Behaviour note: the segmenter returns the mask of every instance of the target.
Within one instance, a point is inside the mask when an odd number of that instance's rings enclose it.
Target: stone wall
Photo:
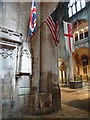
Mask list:
[[[51,112],[58,111],[60,108],[60,99],[61,101],[60,95],[60,91],[58,83],[58,49],[55,45],[49,29],[45,23],[40,27],[41,24],[49,15],[54,9],[56,7],[57,3],[49,3],[49,7],[47,3],[36,3],[37,7],[37,29],[38,29],[36,33],[30,41],[29,41],[30,53],[32,53],[32,73],[31,77],[29,73],[23,73],[19,71],[19,66],[20,68],[21,61],[17,62],[22,58],[18,59],[18,57],[22,57],[20,53],[18,53],[23,51],[20,51],[23,43],[23,41],[29,40],[27,36],[28,27],[29,19],[29,14],[31,6],[31,3],[2,3],[0,5],[2,9],[2,11],[0,15],[1,20],[0,22],[0,26],[6,29],[6,28],[9,29],[5,31],[11,31],[9,30],[19,33],[21,33],[18,42],[14,37],[10,37],[11,33],[8,32],[3,35],[8,34],[9,34],[9,38],[7,38],[7,35],[3,37],[3,39],[5,43],[4,48],[5,48],[4,52],[1,53],[4,55],[0,56],[3,60],[2,64],[3,74],[2,78],[0,78],[2,82],[2,114],[3,118],[8,117],[15,117],[21,116],[25,114],[46,114]],[[14,43],[17,42],[17,44],[13,46]],[[3,42],[3,41],[0,43],[2,46]],[[1,52],[3,49],[3,47],[1,47]],[[6,42],[9,41],[9,44]],[[10,52],[11,50],[12,54]]]
[[[2,117],[11,117],[18,116],[24,113],[26,114],[29,110],[29,106],[30,90],[30,80],[29,75],[19,76],[17,76],[17,57],[18,49],[20,49],[22,40],[26,41],[27,35],[27,31],[29,18],[29,14],[31,6],[31,2],[30,4],[26,3],[8,3],[3,2],[5,3],[0,4],[0,8],[2,8],[0,12],[0,33],[0,41],[1,39],[0,46],[1,44],[0,51],[0,57],[2,64],[2,69],[1,67],[2,72],[2,76],[0,79],[1,82],[2,80]],[[20,34],[21,36],[18,35]],[[26,11],[27,9],[27,13]],[[20,50],[19,52],[21,52]]]
[[[59,36],[60,40],[59,49],[59,58],[63,60],[67,61],[67,59],[68,55],[66,50],[64,37],[63,32],[64,32],[63,27],[63,20],[66,21],[68,21],[68,10],[67,3],[66,2],[62,2],[58,4],[58,8],[59,18]],[[62,10],[63,8],[63,12]],[[61,53],[61,51],[62,51],[62,52]]]
[[[88,19],[87,10],[86,6],[85,8],[80,11],[72,17],[70,18],[69,19],[70,22],[73,23],[77,20],[85,19],[86,21]]]
[[[1,67],[2,73],[2,78],[1,76],[0,81],[2,81],[2,91],[1,89],[2,95],[2,117],[12,116],[12,114],[15,108],[15,101],[16,103],[15,98],[16,98],[15,93],[16,93],[15,86],[16,82],[15,77],[16,63],[17,47],[16,48],[10,45],[10,44],[8,45],[8,44],[4,46],[3,44],[1,49],[0,47],[0,58],[2,61],[2,69]]]
[[[0,26],[2,26],[9,29],[10,27],[10,29],[20,33],[22,33],[24,39],[26,39],[27,35],[28,26],[29,22],[29,14],[31,7],[31,3],[26,2],[22,3],[24,2],[14,2],[16,3],[12,2],[2,2],[4,3],[0,3],[0,10],[1,8],[0,15]]]
[[[69,63],[68,58],[68,51],[66,49],[64,35],[63,23],[63,19],[64,21],[68,21],[68,8],[67,4],[69,3],[66,2],[62,2],[58,4],[58,8],[59,18],[59,38],[60,40],[59,45],[59,49],[58,56],[61,61],[65,62],[66,66],[66,75],[65,82],[68,83],[69,75],[70,73],[69,71],[70,67],[69,69],[69,65],[68,61]],[[59,77],[59,81],[60,83],[60,79]],[[62,10],[63,8],[63,12]],[[61,79],[63,79],[62,77]]]

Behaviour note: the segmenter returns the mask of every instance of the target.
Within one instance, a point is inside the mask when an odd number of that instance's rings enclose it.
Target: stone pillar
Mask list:
[[[90,24],[90,1],[88,2],[87,2],[86,6],[87,10],[88,22],[88,32],[90,33],[90,27],[89,28]],[[88,35],[89,41],[90,43],[90,34],[89,34]],[[89,47],[90,49],[90,46]],[[89,44],[89,45],[90,45],[90,44]]]
[[[40,2],[36,2],[37,12],[37,23],[36,21],[37,26],[36,27],[38,28],[35,28],[39,30],[36,31],[36,33],[29,42],[30,42],[32,54],[32,66],[33,64],[32,69],[33,67],[32,71],[31,86],[30,102],[30,109],[29,113],[32,114],[40,114],[40,104],[39,100],[40,102],[39,97],[40,99],[39,95],[40,77],[40,68],[41,70],[40,65],[41,60],[40,55],[41,54],[40,47],[40,36],[41,38],[40,31],[41,26],[40,28],[40,26],[41,22],[40,24],[41,19],[40,17],[41,13],[40,8],[41,7],[40,4],[41,4]]]
[[[88,16],[87,14],[88,18],[88,41],[89,39],[88,45],[89,49],[88,50],[88,56],[89,60],[88,71],[88,81],[90,78],[90,0],[89,3],[88,1],[86,5],[87,9],[87,12]]]
[[[73,70],[74,72],[73,63],[73,57],[71,52],[69,61],[70,63],[70,76],[69,81],[72,81],[70,82],[74,81],[74,75]]]
[[[69,80],[70,70],[70,65],[68,61],[67,64],[66,68],[67,78],[67,84],[69,84]]]
[[[57,76],[58,75],[57,68],[57,61],[58,63],[57,58],[57,53],[58,55],[57,50],[58,50],[54,43],[54,41],[51,34],[49,29],[47,25],[44,23],[41,28],[41,82],[40,91],[43,92],[47,92],[47,83],[48,81],[47,76],[50,74],[48,73],[53,74]],[[42,3],[41,6],[41,23],[52,13],[55,8],[57,4],[58,3],[49,3],[50,6],[47,7],[48,3]],[[55,64],[53,63],[56,62]]]
[[[2,98],[2,78],[4,78],[3,71],[3,65],[2,67],[3,60],[1,56],[0,57],[0,119],[2,119],[2,102],[1,104]],[[2,46],[1,44],[0,47],[0,55],[2,52],[2,48],[1,50]]]
[[[37,14],[39,22],[38,21],[37,28],[39,28],[34,37],[32,38],[31,43],[32,48],[33,52],[33,72],[31,89],[30,104],[30,114],[46,114],[54,111],[58,111],[60,108],[60,93],[58,83],[58,60],[57,62],[58,57],[57,54],[58,50],[55,46],[54,42],[48,27],[47,26],[44,21],[49,15],[49,14],[53,12],[54,8],[55,8],[57,3],[50,3],[44,2],[46,3],[40,3],[40,6],[39,3],[37,4],[38,8]],[[49,3],[49,7],[48,5]],[[56,104],[57,103],[59,104]]]
[[[40,59],[41,57],[40,74],[41,72],[40,85],[40,92],[47,95],[49,93],[51,97],[52,95],[51,103],[52,105],[50,110],[48,106],[48,111],[43,111],[47,113],[54,111],[58,111],[60,108],[60,93],[58,77],[58,47],[56,47],[53,39],[49,29],[47,25],[44,23],[41,27],[41,33],[40,31],[41,36],[40,41],[41,39],[41,44],[40,48],[41,54]],[[41,23],[53,12],[56,7],[57,3],[45,3],[41,3]],[[47,5],[49,4],[49,6]]]
[[[68,7],[67,2],[60,2],[58,5],[59,21],[59,27],[60,25],[59,30],[59,32],[60,36],[59,34],[60,39],[59,48],[59,53],[58,51],[59,55],[59,58],[65,61],[67,65],[67,69],[66,67],[67,71],[67,83],[68,81],[68,75],[70,74],[69,71],[68,58],[68,51],[67,53],[65,43],[64,37],[63,33],[64,35],[63,30],[63,21],[62,23],[63,20],[67,21],[68,19]],[[63,10],[63,11],[62,12],[62,10]]]
[[[35,35],[34,35],[30,41],[31,50],[32,54],[32,66],[33,64],[32,69],[33,67],[32,74],[32,86],[31,84],[32,90],[32,94],[37,94],[39,91],[39,86],[40,82],[39,84],[40,80],[39,82],[40,78],[40,13],[41,15],[40,10],[40,3],[38,2],[36,2],[37,10],[37,29],[39,30],[37,30]]]

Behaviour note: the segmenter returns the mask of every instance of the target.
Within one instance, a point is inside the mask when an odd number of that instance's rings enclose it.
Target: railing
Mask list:
[[[77,76],[74,75],[74,81],[70,81],[69,83],[69,87],[74,89],[75,88],[82,88],[82,76],[81,75]]]
[[[80,76],[74,76],[74,82],[82,82],[82,75],[78,75]]]
[[[82,39],[75,42],[74,43],[75,48],[83,47],[87,47],[88,49],[88,37],[83,39]]]

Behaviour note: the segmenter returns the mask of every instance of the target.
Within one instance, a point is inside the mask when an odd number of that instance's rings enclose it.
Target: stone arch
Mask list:
[[[87,19],[83,17],[77,19],[75,19],[72,24],[73,24],[74,27],[74,24],[78,21],[83,20],[88,22],[88,19]]]
[[[32,73],[32,56],[30,51],[29,46],[27,42],[24,42],[21,47],[20,54],[20,61],[19,72],[23,73],[27,73],[31,75]]]
[[[81,59],[85,58],[89,58],[88,57],[87,55],[83,55],[82,54]]]
[[[66,68],[67,64],[64,60],[60,60],[59,67],[59,79],[61,84],[66,84],[66,78],[67,80],[66,73]]]
[[[85,19],[79,19],[81,20],[76,20],[73,24],[73,32],[74,38],[74,42],[76,42],[80,40],[86,39],[88,36],[88,21]]]
[[[80,24],[81,23],[83,25],[85,23],[87,23],[88,26],[88,21],[86,19],[82,18],[83,19],[78,19],[73,22],[73,26],[75,26],[73,28],[77,26],[77,22],[78,24],[78,28]],[[80,22],[84,22],[82,23]]]
[[[30,51],[26,48],[24,47],[21,51],[21,55],[26,54],[28,56],[26,57],[31,57]]]
[[[82,75],[82,79],[83,79],[83,81],[85,81],[85,82],[88,81],[87,75],[88,76],[88,69],[90,65],[89,64],[90,64],[90,58],[89,58],[89,54],[88,54],[89,48],[86,47],[81,47],[74,50],[74,52],[73,52],[73,60],[74,60],[74,73],[75,73],[75,75],[77,76],[77,75]],[[83,63],[83,58],[87,58],[88,59],[88,64],[87,64],[85,62]],[[86,60],[86,59],[85,59]],[[87,61],[86,62],[87,62]]]

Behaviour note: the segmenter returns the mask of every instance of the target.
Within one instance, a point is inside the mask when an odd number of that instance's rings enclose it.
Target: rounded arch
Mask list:
[[[73,53],[74,67],[74,72],[76,76],[79,75],[83,76],[82,77],[82,79],[85,83],[85,81],[88,81],[88,76],[87,78],[88,74],[88,67],[90,64],[89,54],[88,53],[90,49],[86,47],[82,47],[75,49]]]
[[[85,19],[81,19],[79,20],[80,19],[76,20],[73,24],[73,29],[74,39],[75,43],[77,41],[88,37],[88,21]]]
[[[75,27],[79,27],[79,25],[82,25],[82,27],[86,26],[85,27],[88,26],[88,20],[85,19],[86,18],[78,19],[73,22],[73,29],[75,29]],[[87,25],[85,26],[85,25]],[[78,26],[77,26],[78,25]]]
[[[83,65],[84,66],[88,65],[88,56],[86,55],[82,55],[81,58]]]
[[[66,75],[66,65],[67,65],[66,61],[62,60],[64,59],[59,59],[59,79],[61,84],[66,84],[67,83],[66,80],[67,80]]]
[[[72,22],[73,26],[75,26],[75,24],[78,24],[76,23],[82,20],[86,22],[88,22],[88,20],[87,19],[82,17],[83,18],[78,19],[80,18],[74,20],[73,24]]]
[[[88,58],[88,56],[87,55],[83,55],[82,54],[81,59]]]
[[[60,69],[65,70],[66,65],[67,64],[63,61],[60,66]]]
[[[76,48],[73,53],[73,58],[77,53],[80,57],[81,59],[81,56],[85,55],[88,56],[88,54],[89,48],[85,47],[79,47],[81,48]]]

